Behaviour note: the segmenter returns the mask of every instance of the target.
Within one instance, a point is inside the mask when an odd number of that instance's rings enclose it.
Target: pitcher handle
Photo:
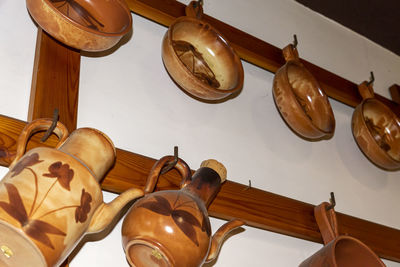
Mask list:
[[[25,153],[27,144],[31,136],[36,133],[40,131],[44,131],[49,129],[53,122],[51,119],[44,118],[46,119],[38,119],[31,122],[26,125],[22,131],[18,139],[17,144],[16,155],[9,167],[11,169],[17,162]],[[53,132],[54,132],[59,139],[58,144],[57,142],[56,149],[68,138],[68,130],[61,122],[57,122],[57,124]]]
[[[333,208],[332,208],[327,211],[327,207],[331,204],[327,202],[324,202],[314,208],[314,214],[323,239],[325,245],[327,244],[334,239],[339,236],[337,221],[336,214]]]
[[[152,168],[148,176],[146,184],[144,190],[145,194],[147,194],[153,192],[156,185],[159,177],[164,166],[165,166],[169,163],[174,161],[175,157],[173,156],[164,156],[155,163]],[[185,186],[191,182],[191,171],[188,165],[182,159],[178,158],[176,163],[173,168],[177,169],[180,174],[182,177],[182,181],[180,187],[181,188],[185,187]]]

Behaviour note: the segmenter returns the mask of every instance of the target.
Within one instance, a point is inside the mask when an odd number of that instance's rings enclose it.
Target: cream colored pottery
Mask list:
[[[115,149],[109,138],[99,131],[88,128],[82,128],[75,131],[68,137],[68,130],[59,122],[54,132],[60,139],[57,148],[39,147],[32,149],[25,153],[26,144],[30,136],[37,131],[47,129],[51,124],[51,120],[41,119],[32,122],[25,127],[18,140],[16,157],[10,166],[9,171],[0,182],[0,266],[15,267],[34,267],[57,266],[62,263],[71,251],[85,234],[100,231],[106,227],[125,204],[131,200],[143,195],[143,190],[133,189],[126,191],[109,204],[104,204],[99,182],[115,161]]]

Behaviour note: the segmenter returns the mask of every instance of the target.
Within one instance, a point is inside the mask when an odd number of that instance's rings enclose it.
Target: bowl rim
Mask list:
[[[372,135],[366,124],[364,116],[364,107],[367,102],[371,102],[371,101],[376,103],[385,109],[385,112],[389,114],[394,119],[399,123],[399,131],[400,129],[400,118],[389,108],[383,103],[375,98],[367,98],[362,101],[360,105],[360,114],[362,117],[362,123],[363,127],[366,127],[368,134],[369,137],[374,140],[374,143],[379,149],[381,151],[390,159],[394,161],[396,164],[400,164],[400,159],[398,160],[394,158],[388,153],[380,147],[375,139]],[[397,166],[398,169],[400,166]]]
[[[184,72],[188,75],[194,77],[198,81],[200,85],[208,90],[221,94],[229,94],[235,92],[243,87],[244,77],[244,72],[242,63],[240,58],[224,36],[220,32],[207,22],[202,20],[186,16],[182,16],[174,20],[170,25],[167,32],[168,38],[167,42],[168,46],[172,49],[173,53],[173,57],[179,62],[180,67],[184,69]],[[238,80],[236,86],[232,88],[228,89],[221,89],[213,87],[201,81],[196,77],[188,69],[179,58],[176,53],[172,45],[172,31],[177,24],[186,21],[192,23],[200,23],[209,27],[209,30],[213,31],[217,35],[217,40],[221,41],[226,49],[233,55],[233,61],[238,68]],[[190,92],[193,90],[187,90]]]
[[[67,16],[63,13],[58,10],[50,1],[51,0],[42,0],[48,6],[62,18],[80,29],[87,32],[106,37],[121,36],[125,35],[127,33],[131,30],[132,26],[132,17],[130,13],[130,11],[126,6],[125,2],[123,2],[119,0],[112,0],[110,1],[117,2],[118,2],[122,9],[126,12],[128,19],[128,25],[126,25],[125,29],[119,32],[105,32],[94,30],[79,23]]]
[[[296,104],[294,105],[303,112],[301,112],[304,117],[314,129],[318,131],[326,136],[332,135],[335,131],[336,126],[336,122],[334,114],[328,98],[326,94],[322,89],[320,85],[316,79],[308,69],[300,62],[296,60],[288,60],[283,67],[284,74],[283,77],[285,81],[289,86],[290,90],[289,90],[294,99]],[[293,91],[293,87],[291,85],[289,81],[288,74],[288,66],[290,65],[293,64],[301,68],[304,72],[308,74],[312,81],[313,85],[317,85],[318,86],[313,86],[313,90],[315,90],[319,91],[322,95],[322,97],[326,99],[328,104],[330,116],[328,116],[332,118],[332,122],[333,126],[331,131],[326,131],[322,129],[313,123],[313,121],[306,115],[304,110],[300,104],[298,100]]]

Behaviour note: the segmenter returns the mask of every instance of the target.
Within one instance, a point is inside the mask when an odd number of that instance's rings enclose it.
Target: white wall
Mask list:
[[[160,53],[160,44],[166,28],[133,14],[134,32],[131,39],[110,55],[102,57],[82,57],[81,71],[78,127],[89,126],[97,128],[109,135],[117,147],[156,158],[173,153],[173,145],[178,145],[180,156],[195,170],[203,159],[215,158],[224,163],[228,170],[228,179],[245,184],[251,179],[252,186],[314,204],[329,200],[329,191],[335,191],[338,211],[400,229],[400,215],[398,210],[400,183],[397,172],[385,172],[372,165],[359,150],[351,135],[350,122],[353,109],[331,99],[336,121],[336,133],[331,140],[311,143],[303,140],[292,133],[281,119],[273,102],[271,91],[273,75],[253,65],[243,62],[245,73],[245,84],[242,93],[234,99],[220,104],[205,104],[188,97],[171,81],[163,66]],[[301,57],[357,83],[369,78],[369,71],[373,70],[376,78],[375,89],[380,95],[389,96],[387,88],[394,83],[400,84],[400,57],[331,21],[290,0],[228,0],[206,1],[204,8],[206,13],[273,44],[281,48],[292,41],[292,35],[296,33],[299,40],[299,52]],[[26,121],[36,37],[36,29],[26,10],[24,1],[0,0],[0,113]],[[321,245],[245,226],[245,231],[231,238],[225,242],[215,266],[296,266],[304,259],[319,249]],[[119,223],[108,237],[100,241],[85,243],[72,262],[70,266],[127,266],[121,245]],[[212,219],[213,231],[224,222]],[[113,199],[113,194],[105,193],[105,200]],[[388,266],[400,266],[396,263],[385,261]],[[1,176],[7,171],[3,167]]]

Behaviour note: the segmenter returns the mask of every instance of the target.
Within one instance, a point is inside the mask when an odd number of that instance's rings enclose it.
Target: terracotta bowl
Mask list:
[[[58,40],[67,45],[80,50],[94,52],[106,50],[113,46],[127,33],[132,29],[132,20],[130,12],[126,4],[123,0],[109,0],[105,1],[87,0],[26,0],[28,10],[33,18],[39,25],[45,31]]]
[[[372,96],[366,97],[362,93],[364,100],[356,108],[353,114],[352,121],[352,127],[353,135],[358,145],[363,152],[373,163],[382,168],[388,170],[395,170],[400,169],[400,119],[384,104]],[[365,86],[365,83],[359,86],[359,91],[361,86]]]
[[[283,118],[295,133],[307,139],[312,140],[327,139],[333,136],[335,125],[335,120],[331,106],[326,95],[319,85],[317,81],[314,77],[304,66],[300,61],[297,52],[291,44],[284,48],[283,52],[287,63],[276,72],[273,83],[273,94],[274,100]]]
[[[216,29],[209,24],[199,19],[187,16],[176,19],[170,26],[164,37],[162,45],[162,57],[164,64],[172,79],[188,93],[203,100],[217,100],[222,99],[240,90],[243,85],[244,74],[242,65],[240,59],[232,48]]]

